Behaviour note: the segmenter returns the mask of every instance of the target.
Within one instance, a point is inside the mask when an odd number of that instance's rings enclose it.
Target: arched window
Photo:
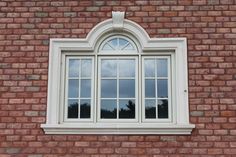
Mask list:
[[[122,13],[114,13],[113,18],[105,21],[97,25],[88,35],[86,39],[51,39],[50,45],[48,95],[47,122],[42,125],[46,133],[59,134],[166,134],[190,134],[195,125],[189,124],[187,82],[187,72],[186,39],[182,38],[150,39],[146,32],[137,24],[131,21],[122,19]]]

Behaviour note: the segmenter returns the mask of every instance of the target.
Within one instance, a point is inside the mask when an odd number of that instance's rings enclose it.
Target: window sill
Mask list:
[[[46,134],[191,134],[193,128],[195,128],[195,125],[191,124],[159,124],[155,125],[150,123],[148,124],[111,124],[103,123],[101,124],[42,124],[41,126],[44,130]]]

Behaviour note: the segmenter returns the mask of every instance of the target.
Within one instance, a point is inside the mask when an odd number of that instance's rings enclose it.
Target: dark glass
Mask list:
[[[119,118],[122,119],[134,119],[135,117],[135,101],[131,100],[120,100],[119,103]]]
[[[68,118],[78,118],[78,100],[74,99],[76,100],[68,100]]]
[[[116,100],[101,100],[101,118],[104,119],[116,119],[117,117],[117,109]]]
[[[168,98],[168,84],[167,79],[163,79],[165,80],[157,80],[157,90],[158,98]]]
[[[146,79],[145,82],[145,97],[151,98],[155,98],[156,97],[155,94],[155,80],[153,79]]]
[[[157,59],[157,76],[160,77],[167,77],[168,75],[168,69],[167,71],[168,68],[167,63],[167,59]]]
[[[80,118],[90,118],[91,110],[91,106],[90,99],[83,99],[81,100],[80,101]]]
[[[164,118],[162,119],[167,118],[168,118],[168,100],[158,100],[158,118],[161,118],[159,119]]]
[[[78,98],[78,97],[79,93],[78,95],[79,87],[79,80],[77,79],[69,79],[69,82],[68,95],[69,98]]]
[[[101,82],[101,97],[104,98],[116,98],[117,96],[117,80],[106,79],[102,79]]]
[[[150,101],[150,99],[146,99],[145,102],[145,118],[150,119],[156,118],[156,103],[155,99],[151,99]]]
[[[119,80],[119,97],[122,98],[134,98],[135,96],[135,80],[133,79],[123,79]]]

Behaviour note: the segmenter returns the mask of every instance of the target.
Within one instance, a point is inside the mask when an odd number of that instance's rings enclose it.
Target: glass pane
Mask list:
[[[76,99],[74,100],[68,100],[68,118],[78,118],[78,100]]]
[[[122,98],[134,98],[135,96],[135,81],[134,79],[128,80],[129,79],[125,80],[121,79],[123,80],[119,80],[119,97]]]
[[[90,115],[91,111],[90,110],[91,106],[90,99],[81,99],[80,102],[80,118],[90,118]]]
[[[160,77],[167,77],[168,76],[168,72],[167,67],[168,69],[167,63],[167,59],[157,59],[157,76]]]
[[[124,50],[134,50],[134,47],[130,44],[126,45],[123,49]]]
[[[129,59],[125,60],[119,60],[119,76],[122,77],[134,77],[135,75],[135,60],[133,59]]]
[[[155,60],[153,59],[146,59],[144,60],[144,64],[145,68],[144,66],[145,70],[145,77],[155,77]]]
[[[103,59],[101,62],[101,76],[104,77],[116,77],[117,73],[117,60],[113,60]]]
[[[118,38],[113,38],[115,39],[110,40],[108,43],[115,49],[117,49],[118,43]]]
[[[119,39],[119,49],[122,50],[126,45],[127,47],[128,41],[127,40],[120,38]]]
[[[91,80],[89,79],[82,79],[81,82],[81,92],[80,93],[81,97],[87,97],[85,98],[91,97]]]
[[[158,118],[168,118],[168,100],[158,100]]]
[[[80,66],[79,68],[80,64],[80,60],[78,59],[69,59],[69,77],[79,77],[79,72]]]
[[[157,80],[157,90],[158,98],[167,98],[168,96],[168,84],[167,79],[163,79],[165,80]]]
[[[146,99],[145,102],[145,118],[156,118],[156,104],[155,99],[149,100],[151,99]]]
[[[120,100],[119,103],[119,118],[123,119],[124,118],[128,118],[130,119],[133,118],[131,119],[135,118],[135,101],[133,100]]]
[[[102,49],[103,50],[114,50],[109,44],[105,44]]]
[[[68,95],[69,98],[78,98],[79,94],[78,95],[79,87],[79,80],[77,79],[69,79],[69,82]]]
[[[117,117],[117,107],[116,100],[101,100],[101,118],[108,119],[116,119]]]
[[[117,80],[112,80],[105,79],[101,80],[101,97],[104,98],[116,98],[117,96]]]
[[[81,73],[82,77],[91,77],[92,67],[92,60],[90,59],[85,59],[81,60],[81,62],[82,70],[81,68],[82,72]]]
[[[156,97],[155,94],[155,80],[153,79],[146,79],[145,82],[145,97],[153,97],[151,98]]]

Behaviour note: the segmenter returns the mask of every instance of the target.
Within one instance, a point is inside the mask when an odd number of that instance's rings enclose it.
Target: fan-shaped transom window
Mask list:
[[[114,36],[110,37],[103,41],[100,47],[99,53],[100,52],[107,52],[116,53],[129,52],[133,52],[133,53],[137,52],[137,48],[133,41],[126,37],[122,36]]]

